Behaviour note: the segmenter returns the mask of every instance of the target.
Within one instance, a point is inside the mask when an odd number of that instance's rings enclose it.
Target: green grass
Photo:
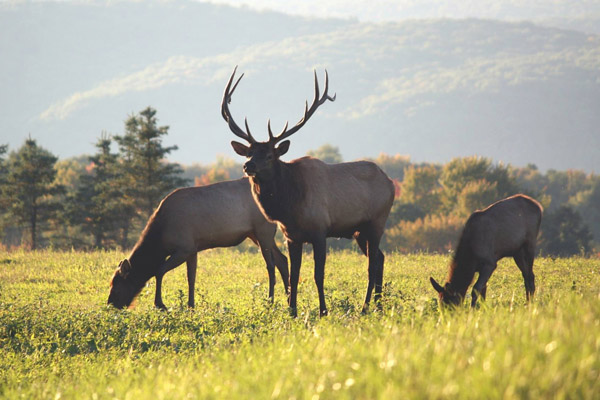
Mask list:
[[[312,256],[305,255],[299,294],[299,318],[289,318],[281,283],[277,284],[275,304],[267,302],[267,274],[260,255],[227,250],[200,252],[195,310],[188,310],[184,266],[164,277],[164,300],[170,311],[166,313],[153,310],[154,281],[147,285],[133,310],[118,311],[105,307],[110,276],[124,254],[116,252],[0,252],[0,398],[154,399],[191,398],[373,399],[426,398],[597,398],[600,392],[600,259],[536,259],[537,294],[534,303],[527,306],[521,275],[512,261],[502,261],[489,283],[487,303],[475,310],[463,307],[453,313],[441,312],[427,277],[445,278],[448,256],[387,254],[385,276],[384,311],[359,315],[366,287],[366,259],[349,251],[329,253],[325,284],[330,316],[318,319],[318,300],[312,276]]]

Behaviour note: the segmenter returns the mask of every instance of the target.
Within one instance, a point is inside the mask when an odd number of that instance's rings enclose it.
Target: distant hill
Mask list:
[[[409,154],[416,161],[442,162],[458,156],[477,154],[518,165],[533,163],[542,168],[600,170],[600,35],[538,26],[528,22],[512,23],[489,20],[413,20],[395,23],[375,24],[344,20],[309,19],[201,3],[173,2],[109,3],[20,3],[0,7],[0,143],[10,143],[12,149],[20,146],[29,132],[42,145],[62,157],[93,152],[92,144],[103,130],[120,134],[127,115],[150,105],[158,110],[159,124],[172,126],[167,142],[180,145],[171,158],[182,163],[211,162],[219,152],[234,157],[228,143],[233,138],[218,112],[223,88],[235,64],[245,74],[230,107],[240,124],[247,114],[254,135],[266,137],[266,119],[271,118],[275,129],[301,118],[305,99],[312,100],[314,67],[323,82],[323,68],[329,70],[331,91],[338,94],[337,102],[324,105],[303,129],[292,138],[291,158],[329,142],[339,147],[345,159],[375,156],[380,152]]]

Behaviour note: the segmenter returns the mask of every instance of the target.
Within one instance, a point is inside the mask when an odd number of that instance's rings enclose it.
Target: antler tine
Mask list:
[[[285,126],[278,136],[274,137],[273,136],[269,126],[269,131],[270,141],[276,143],[290,136],[296,132],[307,122],[317,109],[320,106],[328,100],[331,101],[335,101],[336,97],[336,93],[332,97],[328,95],[328,74],[326,69],[325,72],[325,81],[324,92],[320,96],[320,92],[316,70],[314,71],[315,87],[315,93],[313,102],[309,109],[307,100],[305,103],[305,109],[303,117],[289,130],[287,130],[288,125],[287,121]]]
[[[327,94],[328,92],[328,83],[329,85],[328,78],[328,72],[325,68],[325,83],[324,96],[327,96],[327,99],[331,101],[335,101],[337,93],[334,93],[333,97],[331,97]]]
[[[270,119],[268,119],[268,129],[269,139],[270,141],[274,139],[273,133],[271,127],[270,123]]]
[[[245,140],[250,143],[256,143],[256,140],[251,136],[246,117],[245,121],[246,131],[242,130],[235,122],[230,112],[228,105],[231,101],[231,97],[237,86],[244,75],[243,73],[237,80],[233,86],[233,88],[231,88],[237,69],[237,66],[236,66],[227,84],[224,92],[222,101],[221,110],[222,116],[227,123],[231,131],[237,136]]]
[[[251,140],[250,143],[256,142],[256,141],[251,134],[248,123],[247,117],[245,117],[245,124],[246,132],[248,136]]]

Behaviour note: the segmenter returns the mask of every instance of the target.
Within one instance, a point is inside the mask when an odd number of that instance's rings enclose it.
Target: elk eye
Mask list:
[[[266,159],[267,161],[271,161],[273,159],[273,155],[271,154],[267,154]]]

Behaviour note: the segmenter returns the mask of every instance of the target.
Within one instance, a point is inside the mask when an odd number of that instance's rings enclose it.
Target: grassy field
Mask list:
[[[116,252],[0,252],[0,398],[155,399],[187,398],[346,399],[454,398],[467,399],[498,398],[599,398],[600,390],[600,259],[536,259],[537,289],[535,302],[527,306],[521,275],[512,261],[504,260],[490,280],[487,303],[475,310],[464,307],[452,313],[440,312],[428,276],[444,280],[448,256],[389,254],[386,261],[384,311],[359,315],[366,286],[366,259],[352,252],[329,253],[325,283],[330,315],[320,320],[311,257],[306,256],[300,282],[298,319],[289,318],[281,283],[277,284],[275,304],[266,301],[267,283],[266,271],[260,255],[232,250],[216,250],[200,253],[195,310],[188,310],[184,266],[166,275],[164,297],[169,313],[153,310],[154,281],[147,285],[133,310],[118,311],[105,307],[110,276],[124,254]]]

